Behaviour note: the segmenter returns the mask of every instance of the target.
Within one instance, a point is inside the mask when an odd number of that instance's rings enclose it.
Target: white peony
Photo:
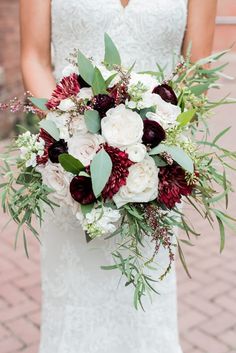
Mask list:
[[[159,83],[155,77],[151,75],[147,74],[140,74],[133,72],[131,72],[130,81],[129,80],[128,91],[130,87],[131,91],[133,86],[141,85],[145,91],[152,92],[153,90]]]
[[[61,99],[60,105],[59,103],[58,109],[60,109],[60,110],[65,112],[73,110],[76,108],[76,104],[71,100],[73,99],[67,98],[62,100]]]
[[[91,161],[95,155],[101,143],[104,143],[104,139],[100,135],[96,134],[94,134],[88,132],[88,133],[84,134],[80,134],[72,136],[68,141],[68,150],[69,154],[70,154],[81,161],[81,163],[85,166],[89,165]]]
[[[126,148],[125,151],[128,155],[129,159],[134,162],[141,162],[144,158],[146,155],[147,151],[146,147],[142,144],[140,143],[136,143],[138,144],[131,145]]]
[[[53,196],[56,201],[62,204],[66,204],[72,206],[74,202],[71,196],[69,187],[71,179],[71,174],[65,171],[60,164],[56,164],[49,162],[44,166],[39,166],[38,165],[37,170],[41,173],[42,177],[43,184],[54,190]]]
[[[121,217],[119,210],[115,210],[109,207],[105,207],[101,208],[93,208],[91,212],[87,213],[83,220],[79,216],[79,220],[82,221],[82,225],[83,229],[87,231],[91,237],[98,237],[104,235],[113,233],[117,228],[116,222],[118,222]]]
[[[133,202],[149,202],[153,200],[157,197],[158,189],[158,169],[155,164],[153,158],[147,155],[143,161],[139,163],[132,165],[129,169],[129,174],[126,181],[126,185],[122,186],[118,192],[113,196],[113,200],[118,208],[128,203]]]
[[[119,147],[131,145],[140,142],[143,135],[143,121],[139,114],[127,108],[122,104],[115,108],[111,108],[107,113],[105,117],[101,120],[101,124],[102,134],[106,141],[112,146]]]
[[[156,109],[156,113],[148,112],[146,116],[149,120],[153,120],[157,122],[165,129],[167,129],[174,126],[178,124],[176,120],[179,115],[181,114],[181,110],[180,107],[164,101],[160,96],[156,94],[152,94],[153,98],[153,103],[155,102]]]
[[[93,95],[92,89],[89,87],[83,87],[85,88],[81,88],[77,96],[77,98],[82,99],[91,99],[91,98]]]

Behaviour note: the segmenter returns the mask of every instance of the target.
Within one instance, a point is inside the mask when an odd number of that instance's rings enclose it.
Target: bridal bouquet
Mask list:
[[[36,135],[26,131],[15,140],[13,150],[17,149],[17,165],[14,158],[5,159],[2,167],[2,206],[18,225],[18,233],[21,229],[27,253],[26,228],[30,229],[37,238],[38,234],[33,225],[34,215],[42,222],[44,215],[44,206],[68,208],[80,222],[88,241],[101,236],[105,239],[116,237],[115,248],[112,254],[114,265],[101,267],[105,269],[118,269],[127,280],[125,285],[134,285],[134,306],[142,305],[142,296],[156,290],[149,270],[158,266],[158,253],[163,247],[169,255],[169,264],[159,279],[163,279],[170,269],[174,258],[174,247],[178,248],[183,265],[188,272],[180,243],[191,244],[191,235],[198,236],[198,231],[190,223],[178,205],[184,200],[212,225],[215,219],[218,223],[221,237],[220,248],[224,247],[226,225],[234,229],[234,219],[216,205],[223,198],[227,202],[231,187],[226,171],[236,159],[236,154],[220,146],[219,140],[227,132],[228,127],[210,142],[207,122],[212,108],[230,102],[226,99],[216,102],[210,102],[204,92],[214,86],[222,67],[205,68],[207,63],[214,62],[225,53],[216,54],[192,64],[188,59],[179,63],[170,77],[165,77],[162,69],[158,66],[156,72],[134,72],[135,64],[130,68],[123,68],[119,53],[110,37],[105,34],[105,56],[103,62],[97,65],[79,51],[71,55],[69,62],[49,100],[29,97],[30,104],[23,108],[40,116],[39,131]],[[184,230],[187,235],[187,239],[175,239],[173,232],[174,226]],[[153,243],[153,251],[150,258],[145,251],[145,242]]]

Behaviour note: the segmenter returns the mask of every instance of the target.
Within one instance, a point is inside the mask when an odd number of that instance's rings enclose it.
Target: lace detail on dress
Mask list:
[[[68,208],[58,208],[54,213],[47,211],[42,231],[42,274],[43,306],[40,353],[181,353],[178,338],[175,273],[174,268],[165,280],[156,284],[160,295],[155,296],[152,305],[147,298],[145,304],[145,312],[135,310],[132,303],[133,288],[125,287],[118,271],[101,271],[100,266],[112,263],[109,251],[115,244],[100,238],[87,244],[81,226]],[[101,61],[104,52],[103,41],[104,31],[110,35],[120,50],[124,65],[128,66],[136,60],[136,70],[155,70],[158,62],[169,74],[173,66],[173,54],[179,55],[186,23],[187,5],[186,0],[131,0],[124,10],[119,0],[52,0],[52,38],[55,50],[55,76],[60,77],[62,68],[66,65],[66,58],[74,48],[79,48],[87,55],[93,57],[95,61]],[[158,257],[161,272],[166,265],[168,255],[163,250]],[[148,244],[151,252],[153,244]]]
[[[60,77],[62,70],[66,63],[66,59],[73,49],[79,47],[82,52],[90,57],[93,57],[96,62],[100,62],[103,57],[104,51],[103,35],[106,32],[110,35],[118,47],[124,64],[128,66],[133,64],[136,60],[136,69],[139,70],[155,69],[157,63],[170,72],[173,66],[173,61],[174,55],[179,55],[182,43],[186,22],[186,15],[187,11],[186,0],[130,0],[128,6],[124,9],[119,0],[52,0],[52,35],[55,52],[56,77]]]

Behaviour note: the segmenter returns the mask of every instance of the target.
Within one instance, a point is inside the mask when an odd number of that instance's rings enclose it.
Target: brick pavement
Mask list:
[[[197,223],[202,232],[202,237],[195,240],[196,246],[192,247],[185,246],[185,253],[192,279],[188,279],[180,264],[177,263],[179,315],[181,342],[185,353],[231,353],[236,352],[236,259],[235,255],[236,245],[236,235],[228,231],[225,251],[220,256],[218,231],[213,230],[203,224],[194,213],[186,209],[193,223]],[[16,252],[13,248],[15,226],[11,223],[6,230],[0,234],[0,353],[37,353],[39,337],[40,319],[40,282],[39,259],[39,245],[35,239],[30,241],[30,260],[26,259],[23,250],[23,244],[20,244]],[[235,117],[235,107],[229,106],[218,109],[216,122],[212,126],[214,133],[232,124],[233,128],[225,142],[229,146],[235,146],[235,134],[236,130]],[[231,92],[236,97],[235,81],[222,88],[225,93]],[[8,218],[0,212],[0,230]],[[232,64],[228,70],[232,73],[235,66],[236,58],[231,58]],[[235,197],[231,197],[232,211],[236,210]]]

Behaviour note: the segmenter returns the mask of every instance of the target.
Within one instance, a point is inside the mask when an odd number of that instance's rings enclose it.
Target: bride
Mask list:
[[[175,269],[158,285],[159,295],[154,296],[152,304],[145,302],[145,312],[133,309],[131,288],[118,285],[119,279],[117,272],[107,272],[100,269],[100,265],[109,264],[109,243],[99,238],[87,244],[82,230],[67,209],[59,208],[54,214],[46,212],[42,233],[42,280],[43,302],[40,353],[181,353],[178,336]],[[25,87],[36,96],[49,98],[70,53],[77,47],[86,55],[97,61],[102,59],[104,50],[103,43],[104,32],[108,33],[119,48],[124,65],[128,66],[136,60],[136,71],[155,70],[157,62],[169,75],[173,67],[173,59],[182,52],[184,56],[190,41],[192,45],[192,61],[210,54],[212,43],[217,0],[67,0],[46,0],[40,1],[20,0],[21,28],[22,68]],[[161,268],[166,264],[165,252],[159,254],[158,260]],[[51,62],[51,40],[54,47],[54,71]]]

